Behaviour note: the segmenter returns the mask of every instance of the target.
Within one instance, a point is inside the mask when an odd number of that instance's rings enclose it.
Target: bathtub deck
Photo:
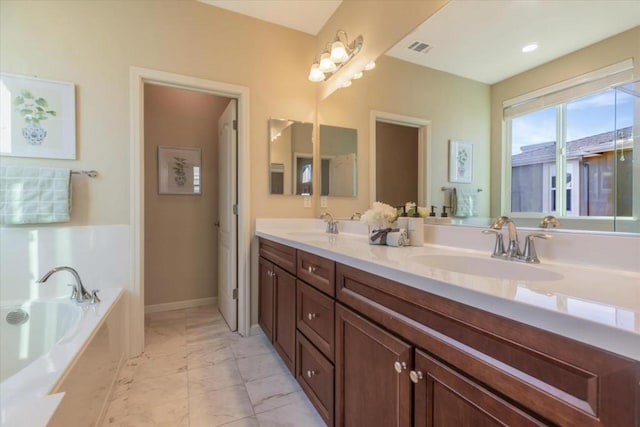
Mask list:
[[[261,335],[245,338],[230,332],[215,307],[208,306],[174,311],[148,314],[145,318],[145,352],[140,356],[130,359],[122,369],[102,427],[132,426],[212,427],[216,426],[243,427],[299,426],[312,427],[325,425],[265,337]]]

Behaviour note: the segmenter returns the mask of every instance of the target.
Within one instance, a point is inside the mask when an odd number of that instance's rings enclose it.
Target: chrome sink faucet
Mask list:
[[[53,274],[59,271],[67,271],[71,273],[74,277],[76,282],[73,287],[71,298],[77,300],[75,301],[79,303],[90,300],[93,300],[92,294],[86,291],[83,285],[79,275],[76,270],[70,267],[66,266],[62,266],[53,268],[49,271],[38,280],[37,283],[43,283],[47,281]],[[98,302],[97,295],[97,291],[94,291],[93,293]]]
[[[515,258],[521,255],[516,226],[512,219],[506,216],[500,216],[493,222],[490,228],[494,230],[501,230],[504,224],[507,224],[508,230],[508,240],[509,238],[507,249],[505,254],[508,259]]]
[[[552,215],[546,215],[540,222],[539,227],[542,228],[547,228],[551,227],[556,228],[560,226],[560,223],[557,218]]]
[[[324,219],[327,224],[326,233],[333,234],[338,234],[338,230],[337,225],[338,223],[328,211],[324,212],[320,215],[320,219]],[[329,219],[325,218],[328,217]]]

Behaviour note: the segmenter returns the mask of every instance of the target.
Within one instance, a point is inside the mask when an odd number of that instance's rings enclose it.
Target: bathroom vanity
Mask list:
[[[365,236],[345,235],[330,236],[319,232],[288,232],[259,229],[259,323],[328,426],[530,425],[640,426],[640,362],[637,331],[624,331],[574,317],[532,307],[518,302],[508,287],[524,280],[475,277],[471,275],[424,266],[429,256],[448,255],[447,248],[389,248],[368,246]],[[560,329],[532,326],[526,316],[544,316],[548,322],[562,322]],[[581,338],[585,328],[592,331],[599,345]],[[637,274],[621,279],[635,282]],[[493,296],[486,293],[487,286],[493,286]],[[553,275],[544,279],[553,283]],[[599,339],[609,334],[609,341]]]

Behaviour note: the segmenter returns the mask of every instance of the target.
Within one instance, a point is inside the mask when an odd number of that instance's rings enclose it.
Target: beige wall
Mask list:
[[[488,85],[435,70],[422,67],[384,55],[377,62],[377,67],[347,89],[339,90],[318,104],[318,123],[355,128],[358,132],[358,195],[355,199],[347,198],[328,198],[328,210],[336,216],[348,217],[355,211],[363,212],[371,206],[369,183],[374,177],[370,177],[370,115],[373,110],[413,117],[431,121],[431,158],[428,184],[431,191],[431,200],[427,200],[427,205],[450,204],[440,187],[452,185],[448,182],[448,140],[455,139],[474,143],[474,160],[473,183],[464,185],[482,188],[483,192],[479,194],[480,216],[489,216],[489,114],[490,98]]]
[[[214,225],[218,218],[218,179],[217,168],[218,119],[231,99],[213,95],[168,87],[146,84],[144,92],[144,122],[145,144],[144,150],[145,172],[145,305],[151,305],[193,299],[212,297],[217,294],[217,230]],[[157,158],[159,146],[201,148],[201,176],[202,194],[197,196],[174,195],[159,195],[158,190],[158,165]]]
[[[150,0],[122,1],[99,0],[83,1],[31,1],[1,0],[0,5],[0,66],[2,71],[76,83],[77,139],[78,160],[72,161],[2,158],[3,163],[62,166],[97,170],[101,175],[97,179],[78,183],[87,189],[75,194],[71,225],[106,224],[129,224],[129,210],[129,66],[136,66],[250,87],[251,192],[252,218],[275,216],[301,217],[311,215],[311,209],[304,209],[301,197],[268,196],[267,123],[269,117],[284,117],[304,121],[313,121],[315,110],[315,85],[307,80],[309,62],[315,54],[316,38],[310,35],[189,0],[160,1]]]
[[[501,203],[503,135],[502,116],[502,105],[503,101],[577,76],[618,62],[632,57],[636,68],[640,63],[640,26],[635,28],[525,72],[495,84],[491,86],[491,215],[496,216],[502,213]]]
[[[396,207],[411,201],[415,203],[418,199],[418,181],[414,178],[418,177],[418,128],[411,127],[381,122],[376,122],[376,199]]]

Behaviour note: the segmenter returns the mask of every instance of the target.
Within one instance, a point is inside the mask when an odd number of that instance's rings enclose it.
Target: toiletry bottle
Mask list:
[[[408,215],[406,211],[406,206],[402,205],[404,206],[401,206],[403,211],[400,216],[399,218],[398,216],[397,222],[398,228],[402,230],[403,229],[408,231],[408,219],[409,221]]]
[[[416,206],[413,216],[408,219],[408,233],[411,246],[424,246],[424,220],[419,215],[418,210]]]

